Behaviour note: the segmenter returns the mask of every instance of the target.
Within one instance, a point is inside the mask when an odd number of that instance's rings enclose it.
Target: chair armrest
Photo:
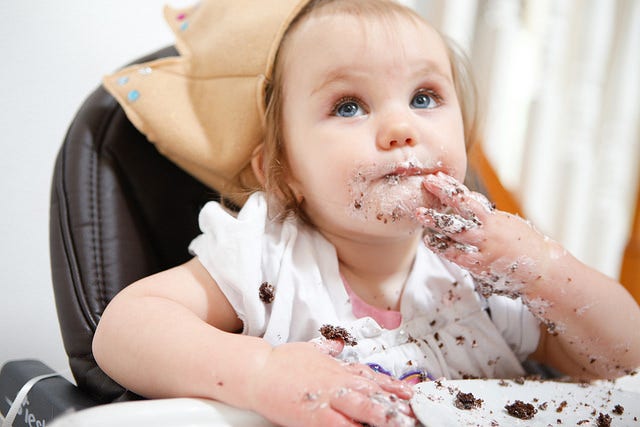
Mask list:
[[[13,427],[26,426],[44,426],[58,416],[70,412],[76,411],[98,405],[95,401],[62,376],[57,375],[37,381],[30,390],[23,401],[13,422]],[[17,395],[25,384],[31,379],[43,375],[56,374],[51,368],[37,360],[17,360],[6,362],[0,370],[0,413],[6,417]]]

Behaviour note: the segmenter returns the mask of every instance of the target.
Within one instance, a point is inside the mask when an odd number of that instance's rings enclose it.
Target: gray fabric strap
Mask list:
[[[13,423],[18,412],[29,392],[35,384],[42,380],[52,377],[61,375],[57,373],[51,373],[38,376],[32,378],[24,384],[17,394],[9,409],[3,422],[1,427],[13,427]]]

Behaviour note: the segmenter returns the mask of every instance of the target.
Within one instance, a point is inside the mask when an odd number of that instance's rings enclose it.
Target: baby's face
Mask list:
[[[450,63],[444,43],[432,28],[404,17],[387,21],[375,18],[363,19],[348,15],[320,15],[306,20],[291,34],[284,51],[284,136],[291,173],[289,184],[304,200],[303,207],[314,224],[321,230],[337,234],[391,236],[412,233],[421,228],[412,220],[415,207],[436,205],[436,199],[422,189],[423,175],[441,171],[462,181],[467,167],[462,117],[454,86]]]

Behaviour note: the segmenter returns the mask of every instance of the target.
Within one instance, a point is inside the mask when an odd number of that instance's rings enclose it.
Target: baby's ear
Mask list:
[[[264,143],[261,143],[257,146],[256,146],[252,153],[251,162],[252,169],[255,176],[262,187],[264,188],[266,179],[265,176],[264,153]]]

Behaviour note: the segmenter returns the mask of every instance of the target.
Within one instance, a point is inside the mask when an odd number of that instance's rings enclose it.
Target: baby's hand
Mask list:
[[[388,376],[375,372],[367,366],[359,364],[346,364],[335,359],[329,355],[339,353],[342,349],[342,345],[330,342],[325,345],[310,343],[289,343],[273,348],[251,386],[253,389],[251,407],[279,425],[288,426],[358,426],[362,423],[379,426],[415,426],[415,421],[407,400],[411,397],[412,392],[409,386]]]
[[[423,185],[428,192],[436,196],[446,208],[442,210],[419,208],[417,212],[417,218],[427,229],[424,241],[427,246],[437,253],[471,272],[480,290],[485,296],[494,293],[517,297],[527,284],[543,278],[544,272],[550,260],[560,255],[563,250],[558,244],[545,237],[520,217],[495,209],[483,195],[473,192],[452,177],[442,173],[426,176]]]

